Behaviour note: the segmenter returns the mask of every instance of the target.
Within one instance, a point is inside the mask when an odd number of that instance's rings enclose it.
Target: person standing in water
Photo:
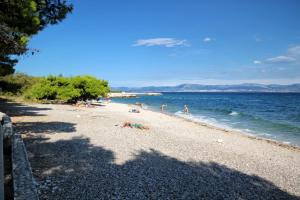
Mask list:
[[[164,110],[164,107],[168,106],[166,104],[162,104],[160,107],[161,112],[165,111]]]
[[[184,109],[183,110],[184,114],[188,114],[189,112],[188,106],[186,105],[184,105]]]

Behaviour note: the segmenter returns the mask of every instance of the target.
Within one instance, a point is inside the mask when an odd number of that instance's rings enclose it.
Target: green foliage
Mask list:
[[[17,74],[13,74],[1,77],[0,75],[0,87],[2,91],[1,93],[5,95],[9,95],[20,96],[28,89],[33,85],[39,81],[39,78],[37,77],[28,76],[28,75],[20,73],[15,73]]]
[[[1,56],[0,54],[0,76],[4,76],[6,75],[13,74],[15,71],[13,67],[17,62],[17,60],[9,58],[8,56]]]
[[[5,0],[0,2],[0,76],[6,75],[14,72],[13,68],[17,61],[16,59],[12,59],[11,57],[16,55],[20,55],[25,53],[29,50],[27,46],[29,39],[34,35],[45,28],[49,24],[55,24],[61,21],[65,18],[68,13],[72,11],[72,5],[67,4],[65,0]],[[32,54],[36,51],[32,51],[31,50]]]
[[[58,100],[66,102],[75,102],[79,100],[95,99],[100,96],[105,97],[109,91],[108,81],[103,80],[99,80],[94,77],[90,76],[77,76],[68,78],[60,76],[49,76],[42,79],[37,83],[27,92],[25,96],[27,99],[44,100]]]

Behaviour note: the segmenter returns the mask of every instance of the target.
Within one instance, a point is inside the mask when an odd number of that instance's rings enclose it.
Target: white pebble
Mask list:
[[[221,139],[217,139],[218,144],[219,143],[223,143],[223,140]]]

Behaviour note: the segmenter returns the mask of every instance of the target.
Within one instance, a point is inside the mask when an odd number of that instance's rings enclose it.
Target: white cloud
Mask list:
[[[141,39],[136,41],[133,45],[134,46],[163,46],[167,47],[184,46],[188,46],[188,44],[187,40],[180,40],[172,38],[151,38],[149,39]]]
[[[300,45],[298,45],[288,48],[287,53],[283,55],[280,55],[278,56],[265,59],[262,61],[260,61],[256,60],[252,62],[255,64],[263,64],[261,63],[268,64],[283,64],[296,63],[300,61]]]
[[[288,63],[296,61],[296,59],[292,57],[288,56],[276,56],[278,57],[274,57],[266,59],[264,62],[268,64],[275,64]]]
[[[203,40],[203,42],[211,42],[212,40],[213,39],[209,37],[205,37]]]
[[[298,45],[293,47],[292,47],[288,49],[288,54],[292,56],[296,56],[294,57],[300,56],[300,45]]]

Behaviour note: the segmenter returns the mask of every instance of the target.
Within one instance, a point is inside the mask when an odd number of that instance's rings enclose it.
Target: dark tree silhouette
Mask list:
[[[11,57],[14,56],[23,54],[28,52],[27,44],[31,36],[36,34],[50,24],[55,24],[61,21],[66,17],[67,13],[71,12],[73,8],[71,4],[67,4],[65,0],[1,0],[0,3],[0,76],[9,74],[14,73],[14,66],[17,62],[17,59]],[[34,49],[30,52],[34,55]]]

